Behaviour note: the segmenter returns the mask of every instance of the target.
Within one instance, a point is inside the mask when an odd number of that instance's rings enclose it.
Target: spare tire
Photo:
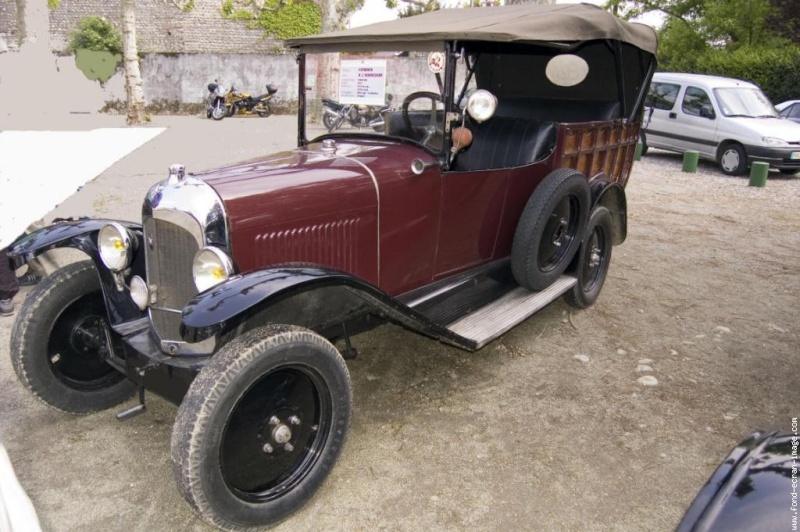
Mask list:
[[[529,290],[538,291],[547,288],[566,270],[579,248],[584,232],[590,207],[590,190],[586,179],[579,171],[564,168],[553,171],[536,188],[529,199],[519,220],[512,244],[511,261],[513,275],[518,283]]]

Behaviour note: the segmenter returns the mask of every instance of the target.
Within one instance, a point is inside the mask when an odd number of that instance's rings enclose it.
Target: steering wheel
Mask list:
[[[443,130],[437,122],[436,111],[436,103],[443,101],[441,95],[427,91],[419,91],[410,94],[404,99],[401,110],[405,128],[412,133],[421,144],[427,146],[430,141],[437,136],[443,136]],[[417,126],[412,123],[409,114],[409,107],[411,102],[421,98],[426,98],[431,100],[430,120],[428,126]]]

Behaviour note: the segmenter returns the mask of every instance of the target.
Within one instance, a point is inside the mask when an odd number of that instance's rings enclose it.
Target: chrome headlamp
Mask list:
[[[111,222],[103,227],[99,232],[97,241],[100,257],[105,266],[114,272],[121,272],[130,265],[135,238],[125,227],[120,224],[115,222]]]
[[[208,246],[199,250],[195,256],[193,263],[192,273],[195,285],[200,293],[207,290],[227,280],[234,272],[232,260],[222,251],[215,247]]]
[[[496,110],[498,104],[498,100],[493,94],[488,91],[480,88],[470,95],[466,107],[468,113],[476,122],[480,123],[492,117]]]

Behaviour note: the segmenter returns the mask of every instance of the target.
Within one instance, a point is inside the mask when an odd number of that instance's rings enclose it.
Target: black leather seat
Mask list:
[[[498,116],[523,118],[533,120],[563,123],[613,120],[621,117],[619,101],[567,100],[515,98],[501,98],[496,112]]]
[[[473,134],[473,141],[471,145],[457,154],[452,169],[456,171],[472,171],[515,167],[527,165],[542,159],[551,153],[556,144],[557,128],[553,122],[539,122],[518,118],[495,116],[486,122],[478,124],[473,123],[468,125]]]

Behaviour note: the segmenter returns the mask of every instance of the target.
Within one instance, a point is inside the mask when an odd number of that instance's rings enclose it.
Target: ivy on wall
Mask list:
[[[224,0],[221,9],[223,18],[247,22],[248,27],[262,29],[265,33],[281,40],[313,34],[320,32],[322,25],[322,19],[319,7],[312,1],[298,0],[266,0],[258,5],[253,5],[253,2],[246,2],[230,0]]]

